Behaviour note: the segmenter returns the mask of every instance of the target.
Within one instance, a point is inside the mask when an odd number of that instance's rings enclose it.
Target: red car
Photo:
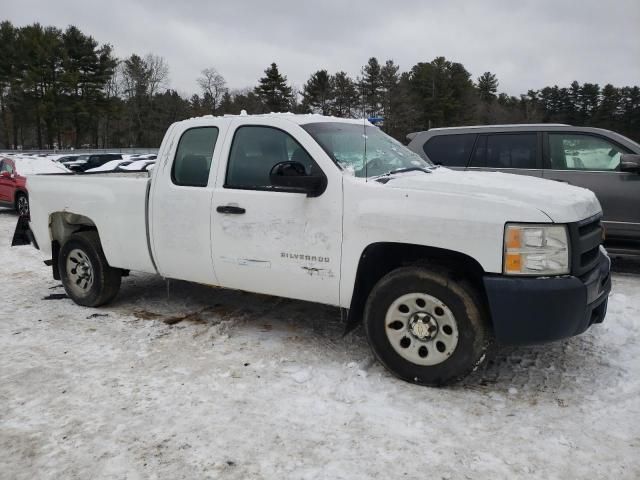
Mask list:
[[[0,157],[0,207],[5,207],[14,209],[21,215],[28,215],[29,209],[28,193],[26,187],[26,175],[45,173],[58,173],[69,172],[66,168],[54,163],[50,160],[43,158],[18,158],[12,159],[4,157]]]

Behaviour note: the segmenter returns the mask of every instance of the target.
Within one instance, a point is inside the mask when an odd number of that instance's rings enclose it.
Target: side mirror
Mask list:
[[[640,173],[640,154],[622,154],[620,160],[620,171],[629,172]]]
[[[308,197],[316,197],[322,194],[326,188],[327,180],[323,174],[315,174],[307,175],[305,167],[301,163],[293,161],[285,161],[274,165],[269,174],[271,184],[280,191],[299,193],[306,193]]]

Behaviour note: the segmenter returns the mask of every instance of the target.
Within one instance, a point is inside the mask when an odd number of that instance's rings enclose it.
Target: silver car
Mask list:
[[[612,253],[625,254],[640,254],[640,145],[628,138],[614,132],[603,129],[554,124],[529,124],[468,127],[436,128],[407,135],[410,149],[434,163],[455,169],[495,171],[527,175],[563,182],[590,189],[596,194],[603,208],[603,223],[606,229],[607,247]]]

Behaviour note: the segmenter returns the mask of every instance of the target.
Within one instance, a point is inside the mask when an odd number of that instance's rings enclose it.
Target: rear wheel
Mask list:
[[[29,203],[27,195],[23,193],[19,193],[16,195],[15,206],[17,213],[21,216],[29,216]]]
[[[374,354],[388,370],[401,379],[422,385],[437,386],[453,383],[466,376],[484,360],[485,354],[491,342],[491,338],[482,298],[471,284],[463,280],[453,280],[453,275],[445,270],[415,266],[399,268],[386,275],[374,287],[367,301],[364,317],[366,334]]]
[[[101,246],[97,232],[93,231],[74,233],[64,244],[59,252],[58,265],[63,285],[68,296],[78,304],[85,306],[96,307],[110,302],[118,293],[121,282],[121,271],[108,265]]]

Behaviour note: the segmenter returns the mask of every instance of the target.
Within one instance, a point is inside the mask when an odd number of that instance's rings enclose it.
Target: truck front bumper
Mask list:
[[[508,344],[527,344],[540,343],[557,340],[577,335],[583,332],[593,324],[602,322],[606,315],[608,295],[611,289],[610,267],[611,263],[606,251],[601,247],[596,268],[579,277],[571,276],[536,278],[511,277],[497,275],[484,277],[484,283],[495,335],[498,341]]]

